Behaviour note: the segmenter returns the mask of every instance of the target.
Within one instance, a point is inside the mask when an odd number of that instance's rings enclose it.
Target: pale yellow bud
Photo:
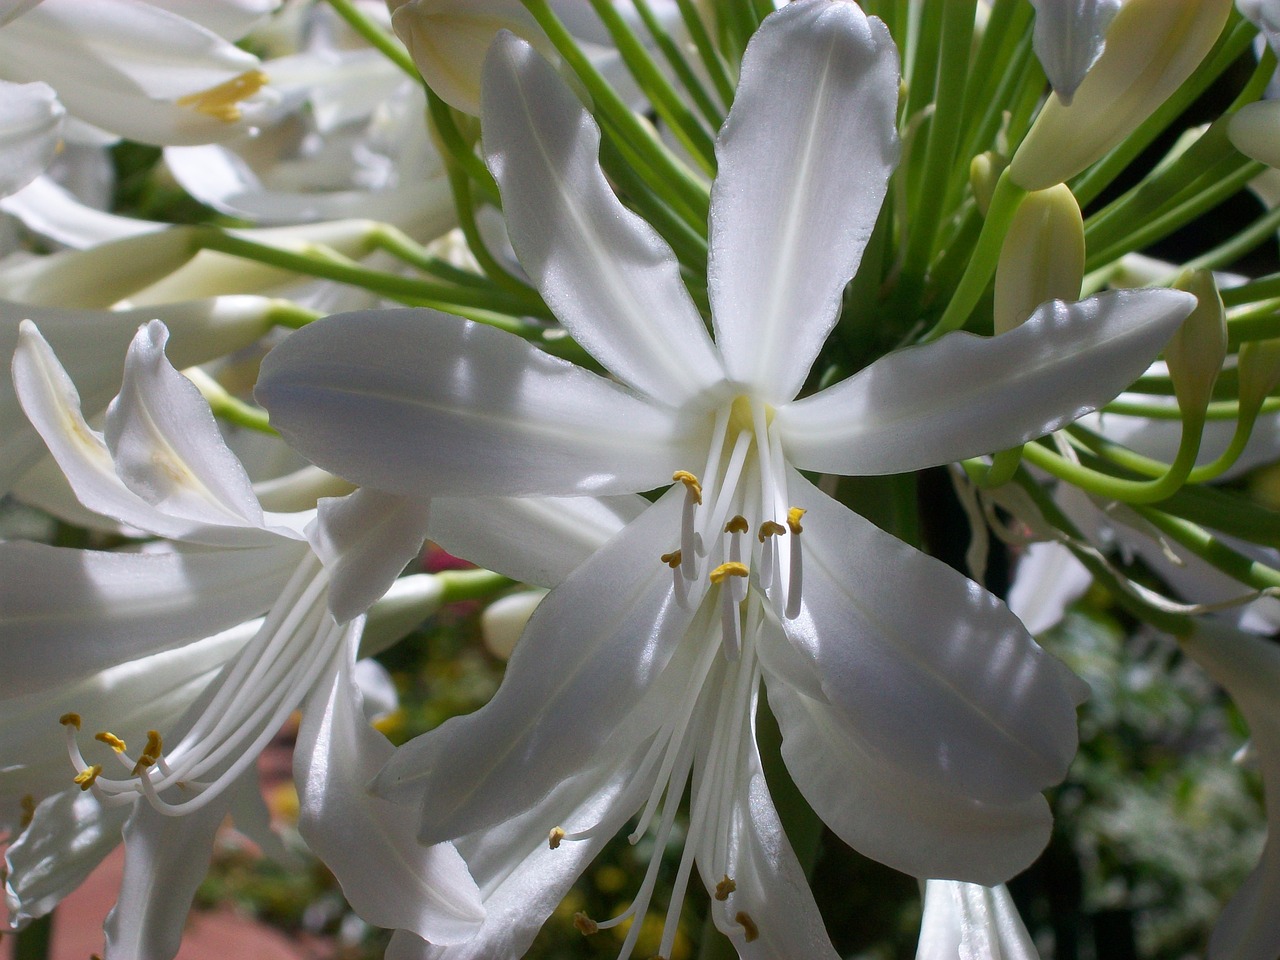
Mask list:
[[[979,210],[985,218],[999,178],[1008,163],[1007,158],[995,151],[988,151],[973,158],[970,164],[970,183]]]
[[[532,589],[502,597],[490,604],[481,615],[482,639],[487,650],[499,659],[505,660],[509,658],[535,609],[548,592],[542,589]]]
[[[1280,100],[1265,100],[1246,105],[1233,116],[1228,125],[1228,136],[1234,146],[1244,155],[1273,167],[1280,167]]]
[[[1238,368],[1238,398],[1241,409],[1245,411],[1256,411],[1263,402],[1280,384],[1280,338],[1261,341],[1249,341],[1242,345],[1239,351]]]
[[[532,44],[545,58],[555,59],[554,49],[532,16],[518,0],[399,0],[393,8],[392,25],[427,84],[440,98],[460,111],[478,116],[480,112],[480,92],[482,69],[487,50],[500,30],[509,30]]]
[[[1233,0],[1127,0],[1107,30],[1105,50],[1076,90],[1070,107],[1052,93],[1011,162],[1010,174],[1016,184],[1027,190],[1042,189],[1064,181],[1085,169],[1122,141],[1188,78],[1213,46],[1231,10]]]
[[[1185,412],[1203,412],[1211,400],[1213,387],[1227,353],[1227,332],[1224,308],[1212,275],[1208,270],[1198,270],[1180,278],[1176,286],[1195,295],[1198,303],[1165,348],[1164,355],[1180,408]]]
[[[1084,226],[1079,206],[1072,192],[1063,183],[1054,187],[1029,194],[1020,205],[1003,243],[995,277],[994,308],[995,333],[1000,334],[1015,328],[1031,316],[1040,304],[1053,299],[1072,301],[1079,299],[1084,274],[1085,252]]]

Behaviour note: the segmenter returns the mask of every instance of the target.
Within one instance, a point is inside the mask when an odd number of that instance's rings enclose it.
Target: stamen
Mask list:
[[[96,764],[87,767],[79,773],[73,778],[73,782],[81,787],[81,791],[88,791],[93,785],[102,771],[102,766]]]
[[[727,900],[730,894],[736,891],[736,882],[726,874],[722,878],[717,884],[715,889],[714,896],[715,899],[722,902]]]
[[[767,520],[762,523],[758,533],[758,541],[763,545],[770,537],[782,535],[787,532],[786,527],[779,523],[773,520]]]
[[[688,589],[686,577],[681,569],[683,556],[683,552],[679,549],[663,555],[659,558],[673,570],[673,589],[677,603],[682,609],[689,609]]]
[[[681,525],[681,547],[679,553],[690,560],[688,564],[682,571],[685,579],[692,580],[697,578],[697,536],[695,528],[696,508],[703,503],[702,488],[697,478],[690,471],[678,470],[673,473],[672,479],[684,484],[686,492]]]
[[[730,535],[729,562],[742,563],[742,535],[749,532],[749,524],[743,515],[737,514],[725,525],[724,532]],[[739,581],[733,581],[732,588],[735,600],[739,602],[745,599],[747,594],[747,584],[746,579]]]
[[[735,919],[744,929],[744,938],[747,943],[754,942],[759,936],[759,931],[758,927],[749,914],[744,911],[740,911],[735,915]]]
[[[745,533],[749,531],[749,524],[745,517],[739,514],[731,518],[724,528],[724,532],[729,533]]]
[[[566,832],[558,826],[551,829],[548,836],[549,848],[553,850],[558,849],[561,843],[566,838]]]
[[[229,80],[210,88],[180,97],[176,102],[177,106],[190,107],[197,112],[227,123],[237,122],[243,115],[238,103],[252,96],[270,81],[264,72],[255,69],[247,71]]]
[[[790,574],[787,599],[784,615],[787,620],[794,620],[800,614],[802,586],[802,551],[800,538],[803,528],[800,521],[806,510],[792,506],[787,513],[787,524],[791,534],[790,553]]]
[[[134,767],[132,772],[134,776],[138,776],[159,761],[162,750],[162,737],[156,730],[149,730],[147,744]]]
[[[81,729],[82,721],[80,715],[74,712],[70,712],[62,715],[59,719],[59,723],[64,726],[68,726],[73,727],[77,730]]]
[[[573,926],[584,936],[590,936],[596,934],[599,930],[599,924],[594,921],[584,912],[579,911],[574,914],[573,919]]]
[[[681,565],[682,559],[682,551],[678,549],[677,550],[661,555],[659,559],[673,569],[677,568]]]
[[[710,572],[709,577],[711,583],[717,585],[721,584],[729,577],[740,577],[744,578],[749,576],[749,568],[742,562],[727,562],[720,565]]]
[[[127,748],[125,741],[107,731],[103,731],[95,734],[94,739],[111,747],[116,753],[121,754],[125,752]]]

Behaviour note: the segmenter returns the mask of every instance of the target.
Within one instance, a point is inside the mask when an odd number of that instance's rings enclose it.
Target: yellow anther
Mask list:
[[[786,528],[781,524],[773,520],[767,520],[762,523],[758,535],[759,542],[764,543],[770,536],[779,536],[786,533]]]
[[[145,770],[155,764],[159,759],[162,752],[163,744],[161,735],[156,730],[150,730],[148,734],[146,746],[136,762],[132,772],[134,776],[140,775]]]
[[[797,507],[792,507],[788,509],[787,518],[787,526],[792,534],[797,535],[801,533],[803,529],[800,522],[801,518],[807,513],[807,510]]]
[[[751,917],[744,911],[740,911],[736,914],[735,919],[744,929],[744,940],[749,943],[758,939],[759,933],[759,928]]]
[[[679,549],[665,554],[660,557],[661,561],[673,569],[677,568],[681,565],[682,559],[682,553]]]
[[[715,889],[714,898],[718,901],[722,902],[728,899],[729,895],[736,891],[736,882],[726,874],[722,878],[717,884]]]
[[[557,826],[549,831],[548,840],[550,849],[557,849],[560,845],[561,841],[565,838],[566,834],[562,827]]]
[[[599,929],[598,924],[593,920],[584,912],[579,911],[574,914],[572,922],[575,928],[584,936],[590,936],[596,934]]]
[[[749,525],[745,517],[741,515],[736,515],[729,520],[724,529],[725,533],[746,533],[749,529]]]
[[[683,483],[698,505],[702,505],[702,490],[700,482],[696,476],[688,471],[682,470],[678,470],[673,473],[672,478],[673,482],[677,481]]]
[[[749,569],[744,563],[731,561],[721,564],[710,572],[709,577],[712,584],[719,584],[729,577],[741,577],[745,578],[749,576]]]
[[[22,811],[22,816],[20,822],[20,829],[25,829],[33,820],[36,807],[36,802],[34,796],[30,794],[26,794],[21,799],[20,803]]]
[[[102,771],[102,766],[96,764],[88,767],[73,778],[73,782],[81,787],[81,791],[88,791],[92,786]]]
[[[95,734],[94,739],[109,746],[117,753],[124,753],[127,748],[124,740],[107,731],[103,731]]]
[[[70,712],[62,715],[59,719],[59,723],[64,726],[72,726],[78,730],[81,728],[82,722],[80,715],[78,713]]]
[[[183,96],[176,101],[178,106],[190,107],[197,112],[228,123],[237,122],[241,117],[240,102],[252,96],[270,81],[264,72],[254,69],[245,72],[229,80],[208,89]]]

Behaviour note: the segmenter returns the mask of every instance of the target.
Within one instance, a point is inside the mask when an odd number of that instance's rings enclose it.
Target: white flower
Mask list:
[[[1039,956],[1005,886],[988,887],[948,880],[928,880],[925,887],[923,916],[916,960],[1039,960]]]
[[[84,421],[74,387],[34,325],[24,322],[13,366],[17,394],[85,508],[177,543],[168,550],[104,554],[19,543],[0,544],[5,599],[0,638],[7,666],[0,690],[8,698],[42,692],[46,702],[94,689],[92,674],[183,646],[268,612],[211,681],[199,682],[210,664],[193,649],[178,656],[176,666],[193,668],[185,683],[200,687],[171,729],[141,735],[120,729],[112,716],[83,718],[110,730],[97,736],[98,763],[82,757],[80,704],[65,703],[66,749],[79,773],[75,781],[107,807],[133,807],[125,827],[126,865],[120,900],[107,925],[108,957],[166,958],[176,951],[189,901],[206,869],[212,835],[253,773],[256,757],[293,709],[306,704],[297,757],[302,833],[339,877],[353,906],[372,923],[405,928],[443,943],[468,937],[484,918],[476,888],[450,846],[410,847],[414,827],[392,804],[366,796],[363,787],[392,747],[365,723],[351,673],[366,609],[383,593],[420,546],[427,519],[423,501],[365,491],[320,503],[319,516],[264,512],[242,467],[220,438],[211,413],[194,386],[167,362],[164,325],[154,321],[141,327],[129,350],[121,393],[107,410],[104,435]],[[36,807],[30,862],[57,875],[57,862],[40,852],[48,833]],[[49,790],[43,766],[29,778],[6,762],[12,792]],[[50,797],[47,818],[83,821],[93,814]],[[176,681],[159,671],[157,695]],[[172,718],[172,706],[161,705],[156,720]]]
[[[490,919],[478,939],[438,955],[475,958],[519,953],[575,874],[637,809],[664,848],[679,799],[692,783],[692,817],[661,952],[666,956],[695,857],[718,925],[745,956],[834,956],[766,788],[753,730],[760,681],[784,731],[783,757],[807,800],[833,830],[861,851],[914,874],[999,882],[1032,860],[1047,839],[1050,813],[1038,791],[1060,779],[1075,748],[1074,707],[1080,684],[1040,649],[998,599],[819,492],[800,472],[896,474],[1013,446],[1055,428],[1110,398],[1146,365],[1194,303],[1176,291],[1115,292],[1077,304],[1048,303],[1019,329],[991,340],[960,334],[888,355],[848,380],[797,401],[874,223],[896,155],[897,54],[885,27],[849,3],[803,0],[769,16],[749,45],[732,111],[720,134],[711,203],[709,284],[715,343],[683,287],[672,251],[611,193],[596,159],[599,132],[574,97],[528,46],[507,34],[494,44],[485,67],[483,138],[518,257],[566,328],[622,385],[547,356],[495,329],[420,310],[330,317],[292,336],[266,359],[258,393],[286,438],[309,458],[349,478],[390,490],[446,497],[611,494],[675,485],[552,591],[534,615],[492,703],[402,748],[375,783],[385,797],[423,802],[422,842],[456,838],[485,896]],[[646,911],[658,853],[632,909]]]
[[[1037,11],[1033,39],[1034,49],[1056,94],[1065,105],[1070,105],[1074,93],[1088,71],[1101,55],[1104,47],[1106,30],[1121,5],[1121,0],[1030,0]]]

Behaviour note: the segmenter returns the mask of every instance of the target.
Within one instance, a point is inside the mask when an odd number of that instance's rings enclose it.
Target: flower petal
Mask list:
[[[1067,547],[1057,542],[1037,542],[1029,545],[1018,560],[1013,581],[1008,593],[1007,602],[1010,609],[1024,624],[1031,634],[1038,635],[1056,625],[1062,620],[1066,607],[1084,594],[1092,582],[1092,575]]]
[[[299,830],[310,847],[336,875],[349,902],[364,921],[383,927],[409,930],[440,945],[467,940],[477,932],[485,916],[478,890],[463,861],[451,844],[421,846],[415,839],[417,811],[368,794],[364,787],[395,749],[367,723],[348,660],[352,650],[339,654],[343,661],[328,683],[320,683],[307,702],[294,756],[294,775],[299,791]]]
[[[625,383],[658,400],[676,407],[724,378],[720,360],[680,276],[678,263],[667,244],[648,224],[621,204],[608,185],[598,163],[600,132],[594,121],[548,64],[528,44],[508,33],[493,42],[485,62],[483,108],[484,145],[489,165],[502,189],[503,209],[512,243],[521,263],[553,311],[576,340]]]
[[[0,197],[14,193],[42,173],[57,150],[64,110],[52,88],[43,83],[13,84],[0,81]]]
[[[1121,0],[1032,0],[1036,13],[1033,42],[1035,52],[1055,92],[1064,105],[1069,105],[1075,91],[1089,69],[1102,53],[1106,30],[1121,5]]]
[[[428,500],[388,494],[368,488],[362,488],[342,498],[324,498],[319,503],[316,521],[308,529],[309,539],[330,575],[329,607],[338,623],[345,623],[365,612],[389,587],[410,562],[418,556],[426,537],[429,508]]]
[[[803,605],[798,618],[782,622],[788,640],[810,660],[826,700],[847,716],[867,752],[892,761],[915,778],[939,784],[940,789],[992,803],[1014,804],[1061,780],[1077,746],[1075,706],[1088,688],[1066,666],[1043,651],[1001,601],[951,568],[891,536],[828,497],[792,469],[788,479],[791,499],[805,507]]]
[[[479,711],[453,720],[402,747],[375,780],[374,790],[392,800],[424,803],[423,843],[455,838],[512,817],[549,793],[558,783],[589,762],[660,676],[692,620],[698,602],[682,607],[674,599],[671,570],[658,559],[678,536],[683,487],[668,493],[581,566],[540,604],[508,665],[502,685],[491,701]]]
[[[430,538],[452,554],[519,581],[536,586],[554,587],[567,578],[570,573],[645,510],[650,504],[637,494],[602,498],[585,497],[567,498],[445,498],[436,500],[430,528]]]
[[[732,110],[721,131],[716,149],[719,167],[711,199],[709,285],[717,342],[731,377],[755,386],[763,399],[776,405],[795,397],[836,318],[844,286],[854,274],[878,216],[889,174],[897,162],[896,112],[899,92],[898,51],[881,21],[866,18],[856,4],[809,0],[790,4],[767,18],[748,45]]]
[[[0,674],[0,698],[41,690],[223,630],[263,613],[278,596],[305,546],[281,539],[276,545],[258,549],[134,554],[75,550],[21,542],[0,543],[0,659],[7,667]],[[62,709],[79,709],[72,703]]]
[[[692,462],[691,445],[681,445],[673,415],[605,379],[542,352],[511,334],[428,310],[399,310],[337,315],[296,331],[264,360],[256,394],[289,444],[313,462],[358,483],[411,496],[550,495],[632,492],[665,484],[682,462]]]
[[[955,881],[931,879],[926,882],[921,930],[917,960],[954,960],[958,958],[990,958],[994,960],[1039,960],[1039,955],[1005,886],[989,887]]]
[[[887,354],[856,375],[813,396],[781,408],[776,417],[788,458],[802,469],[850,475],[877,475],[907,472],[1008,448],[1048,433],[1109,401],[1139,376],[1195,305],[1195,298],[1176,290],[1116,290],[1074,303],[1048,301],[1020,327],[991,339],[955,332],[936,341]]]
[[[920,877],[953,877],[985,883],[999,883],[1026,867],[1040,854],[1049,838],[1053,818],[1045,800],[1039,793],[1009,804],[985,803],[949,790],[935,778],[915,777],[892,758],[866,749],[860,724],[855,726],[842,711],[805,695],[786,683],[767,683],[769,702],[783,733],[782,756],[797,786],[824,823],[848,845],[890,867]]]

